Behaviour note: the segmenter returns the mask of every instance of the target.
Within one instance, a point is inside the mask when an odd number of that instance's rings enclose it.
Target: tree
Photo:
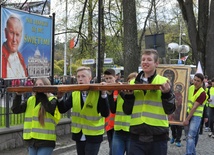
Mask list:
[[[213,44],[212,42],[214,38],[214,25],[213,27],[214,21],[214,16],[213,12],[214,8],[214,0],[208,1],[210,0],[206,0],[204,1],[198,0],[198,4],[197,13],[195,16],[194,7],[195,5],[193,0],[177,0],[182,13],[183,18],[186,24],[188,30],[189,38],[191,44],[192,52],[193,59],[195,64],[199,61],[200,61],[202,65],[202,69],[203,69],[205,74],[206,74],[210,77],[214,77],[214,73],[211,66],[214,66],[214,62],[213,60],[214,56],[213,52],[214,52]]]
[[[214,53],[213,55],[214,50],[213,45],[214,35],[213,31],[214,33],[214,0],[211,1],[210,10],[209,27],[207,32],[206,47],[205,64],[205,72],[208,76],[210,79],[214,77],[214,74],[213,69],[214,63],[213,58],[214,60]]]
[[[123,0],[122,4],[123,6],[124,24],[124,77],[126,78],[128,75],[130,73],[138,70],[138,68],[140,61],[140,50],[137,43],[138,41],[137,30],[136,11],[135,0]]]

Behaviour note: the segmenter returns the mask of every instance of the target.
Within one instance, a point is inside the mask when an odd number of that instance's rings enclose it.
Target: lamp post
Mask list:
[[[72,53],[70,56],[70,77],[72,74]]]
[[[66,7],[66,18],[65,16],[66,20],[65,23],[66,21],[65,26],[65,37],[64,50],[64,76],[68,75],[67,74],[67,70],[66,61],[67,47],[67,0],[66,1],[66,5],[65,3]]]
[[[101,55],[100,57],[101,53],[101,45],[102,47],[101,42],[101,36],[102,38],[101,33],[102,22],[101,20],[102,14],[103,0],[99,0],[98,3],[98,54],[97,59],[98,57],[97,62],[98,66],[97,67],[98,71],[97,69],[97,81],[98,83],[101,82]]]
[[[182,36],[185,36],[186,34],[182,32],[182,21],[180,21],[180,28],[179,39],[179,43],[178,54],[179,52],[178,64],[182,64],[181,55],[181,53],[188,53],[189,51],[189,47],[186,47],[189,45],[182,45]],[[184,63],[185,65],[185,60]]]
[[[188,45],[182,45],[182,36],[186,36],[186,34],[182,32],[182,24],[180,21],[180,29],[179,38],[179,42],[178,44],[173,42],[174,43],[169,43],[168,46],[168,50],[174,53],[175,51],[178,52],[179,56],[178,59],[170,59],[170,64],[171,62],[171,60],[176,61],[177,61],[178,64],[182,64],[181,55],[181,53],[188,53],[190,49]],[[185,64],[186,59],[185,61],[183,60],[184,62],[184,66]]]

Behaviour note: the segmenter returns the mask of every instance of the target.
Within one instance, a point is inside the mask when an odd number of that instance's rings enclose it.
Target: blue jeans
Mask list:
[[[52,147],[37,147],[39,148],[33,147],[28,147],[29,153],[29,155],[52,155],[54,148]]]
[[[128,154],[130,145],[130,133],[128,132],[119,131],[115,131],[113,135],[112,146],[112,155],[124,155],[126,151],[126,154]]]
[[[187,129],[186,147],[186,155],[196,155],[196,151],[195,148],[197,143],[199,131],[199,129],[201,121],[201,117],[197,116],[192,116],[191,121],[190,119],[189,125]]]
[[[156,142],[142,142],[138,140],[134,139],[131,138],[130,141],[130,147],[128,155],[167,155],[167,142],[169,141],[165,140]]]

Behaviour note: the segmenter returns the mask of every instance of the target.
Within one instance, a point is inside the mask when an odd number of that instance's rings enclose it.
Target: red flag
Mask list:
[[[189,56],[185,56],[181,58],[182,61],[186,61],[188,57]]]
[[[75,44],[75,37],[71,39],[70,42],[70,49],[73,49]]]

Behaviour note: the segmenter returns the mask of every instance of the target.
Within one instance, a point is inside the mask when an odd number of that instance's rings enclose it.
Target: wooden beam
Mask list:
[[[183,126],[183,122],[179,121],[169,121],[169,124],[174,125],[176,125]]]
[[[97,84],[73,84],[71,85],[52,85],[27,87],[27,86],[12,87],[8,87],[7,90],[9,92],[16,92],[20,93],[27,92],[67,92],[79,90],[79,91],[90,90],[99,91],[103,91],[108,90],[106,91],[113,90],[159,90],[161,85],[159,84],[136,84],[132,85],[128,84],[109,84],[105,85]]]
[[[17,87],[7,87],[6,91],[7,89],[7,92],[14,92],[21,93],[28,92],[32,92],[33,86],[27,86],[29,87],[24,86],[21,86]]]

